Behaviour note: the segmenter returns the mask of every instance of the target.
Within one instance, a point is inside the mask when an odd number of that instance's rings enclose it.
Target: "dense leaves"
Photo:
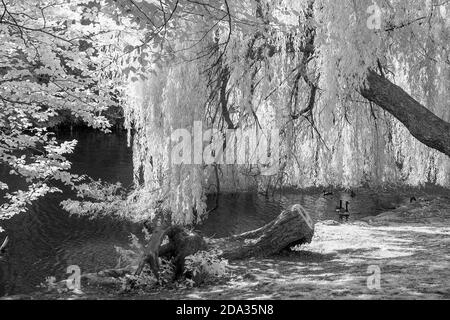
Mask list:
[[[361,97],[359,90],[364,83],[369,69],[375,70],[403,88],[442,119],[449,121],[449,20],[446,14],[447,2],[427,1],[328,1],[324,0],[308,1],[257,0],[251,1],[220,1],[216,2],[180,1],[172,19],[175,30],[168,36],[158,40],[163,52],[171,58],[157,68],[157,75],[131,84],[125,109],[129,127],[135,129],[134,151],[136,184],[142,185],[145,205],[150,191],[159,190],[155,197],[165,197],[180,221],[187,223],[194,221],[207,212],[203,205],[205,193],[220,189],[224,191],[246,190],[256,188],[264,192],[280,186],[304,187],[334,185],[348,188],[366,184],[377,186],[405,184],[416,185],[431,183],[448,186],[450,182],[450,161],[447,156],[423,145],[410,135],[407,129],[391,115]],[[278,174],[271,176],[259,176],[260,169],[250,165],[238,166],[171,165],[169,155],[174,143],[169,138],[174,129],[182,128],[192,133],[194,121],[202,121],[203,128],[223,130],[231,128],[278,129],[281,137],[281,156]]]
[[[47,128],[48,122],[61,111],[67,111],[90,126],[108,132],[109,123],[101,113],[115,103],[114,94],[120,87],[116,86],[117,81],[112,77],[113,69],[108,67],[115,59],[110,48],[112,40],[118,31],[113,21],[99,12],[95,2],[81,1],[13,1],[3,0],[0,6],[0,38],[2,44],[0,50],[0,163],[10,168],[10,173],[24,178],[29,185],[28,190],[10,190],[0,207],[0,219],[7,219],[16,214],[24,211],[30,202],[50,192],[59,191],[51,181],[59,181],[72,187],[82,178],[69,173],[70,165],[65,156],[74,150],[77,141],[58,141]],[[7,184],[0,182],[1,189],[7,189]]]
[[[307,0],[294,1],[282,0],[119,0],[37,1],[2,0],[0,8],[0,33],[2,44],[0,51],[0,95],[2,106],[0,110],[0,161],[29,182],[30,190],[11,191],[2,207],[1,218],[7,218],[23,210],[30,201],[56,189],[48,185],[51,180],[58,180],[75,187],[79,178],[68,173],[70,166],[64,155],[73,150],[76,142],[58,142],[46,127],[46,123],[61,110],[66,110],[93,127],[107,131],[109,125],[102,113],[110,106],[118,103],[124,108],[127,128],[134,133],[133,145],[136,191],[126,200],[135,203],[136,214],[146,214],[156,200],[165,199],[181,224],[196,222],[206,215],[205,195],[212,190],[233,191],[254,188],[265,191],[282,186],[304,187],[326,185],[344,186],[433,183],[446,186],[450,185],[450,165],[448,157],[421,144],[393,117],[362,98],[358,92],[371,69],[399,85],[443,120],[449,121],[449,64],[450,10],[448,1],[426,0],[355,1]],[[180,128],[192,132],[194,121],[201,121],[204,130],[213,129],[220,134],[227,129],[278,129],[281,136],[279,170],[273,176],[260,176],[261,166],[245,165],[172,165],[169,156],[173,144],[170,140],[171,132]],[[75,212],[84,210],[82,203],[66,203],[66,207]],[[87,210],[100,209],[98,202],[92,202]],[[0,190],[8,186],[0,181]]]

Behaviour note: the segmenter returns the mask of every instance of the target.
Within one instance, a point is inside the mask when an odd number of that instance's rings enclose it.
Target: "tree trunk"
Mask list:
[[[149,264],[152,271],[157,279],[159,278],[159,267],[160,269],[159,261],[159,257],[160,245],[164,238],[167,233],[168,229],[162,226],[158,226],[158,227],[154,229],[151,235],[149,242],[146,247],[144,255],[134,275],[140,275],[144,268],[147,263]]]
[[[1,246],[0,247],[0,255],[4,254],[6,250],[9,240],[9,238],[7,235],[3,242]]]
[[[273,221],[258,229],[238,235],[226,238],[214,239],[205,239],[196,233],[188,231],[182,227],[178,226],[172,226],[162,231],[158,228],[152,235],[148,246],[146,252],[143,256],[139,267],[136,274],[140,274],[146,263],[149,263],[152,270],[156,277],[158,277],[159,264],[155,261],[158,257],[173,258],[176,269],[175,272],[175,278],[183,274],[185,257],[202,250],[215,249],[222,251],[222,257],[228,259],[234,260],[252,257],[262,257],[278,253],[278,252],[289,249],[294,246],[311,242],[314,232],[314,224],[309,215],[301,205],[294,205],[291,209],[284,211]],[[167,235],[169,239],[169,243],[163,246],[160,245],[163,238],[162,234]]]
[[[159,261],[159,257],[163,257],[167,259],[174,259],[175,271],[175,278],[179,277],[183,274],[184,270],[185,257],[200,251],[208,249],[206,242],[201,236],[193,232],[188,231],[180,226],[172,226],[165,228],[159,227],[155,229],[151,236],[148,244],[142,257],[139,265],[134,275],[140,275],[142,272],[146,264],[148,264],[156,278],[159,279],[159,270],[160,266]],[[168,235],[169,243],[162,246],[160,245],[166,235]]]
[[[261,257],[271,255],[289,249],[294,246],[311,242],[314,232],[314,224],[304,208],[299,205],[295,205],[289,210],[283,211],[275,220],[258,229],[238,235],[227,238],[215,239],[211,239],[207,242],[212,246],[223,251],[223,257],[232,260],[253,257]]]
[[[401,88],[373,71],[369,70],[366,78],[366,82],[360,90],[361,95],[365,98],[374,103],[391,114],[404,124],[413,136],[421,142],[430,147],[450,156],[450,123],[441,119],[414,99]]]

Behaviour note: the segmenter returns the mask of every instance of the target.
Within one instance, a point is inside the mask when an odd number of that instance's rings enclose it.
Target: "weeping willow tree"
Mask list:
[[[348,188],[364,184],[377,185],[395,184],[419,185],[430,183],[448,187],[450,183],[450,146],[449,69],[450,8],[447,2],[432,0],[339,1],[319,0],[290,1],[284,0],[221,0],[205,2],[185,1],[145,1],[128,6],[123,0],[123,15],[132,16],[144,27],[153,31],[137,44],[130,45],[138,49],[133,61],[138,64],[142,56],[153,58],[148,72],[134,72],[129,79],[128,99],[125,108],[127,126],[133,135],[135,182],[139,188],[138,201],[144,210],[156,199],[165,199],[170,205],[176,221],[185,224],[194,223],[206,215],[205,196],[210,192],[252,189],[263,190],[285,186],[302,187],[334,185]],[[261,166],[248,163],[172,164],[171,153],[178,142],[170,138],[175,129],[183,129],[192,133],[196,122],[220,136],[228,129],[278,130],[280,154],[277,173],[261,176]],[[204,142],[214,141],[214,135],[209,135]]]

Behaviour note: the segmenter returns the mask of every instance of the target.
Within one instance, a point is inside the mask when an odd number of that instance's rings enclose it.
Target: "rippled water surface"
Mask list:
[[[114,246],[127,246],[129,233],[139,234],[141,226],[112,219],[104,218],[93,220],[86,218],[72,217],[61,208],[59,202],[71,195],[67,193],[50,195],[34,203],[28,213],[17,216],[3,224],[10,237],[10,243],[7,261],[0,262],[0,295],[7,293],[12,294],[31,292],[49,276],[54,276],[59,280],[68,277],[65,273],[67,267],[74,264],[80,266],[82,272],[92,272],[115,266],[118,261]],[[199,229],[204,235],[220,237],[247,231],[261,226],[273,219],[285,208],[296,203],[302,204],[315,220],[338,219],[335,210],[339,200],[350,201],[351,220],[376,214],[409,201],[408,191],[381,195],[373,192],[358,190],[356,196],[352,197],[346,193],[335,192],[331,195],[325,197],[319,192],[286,192],[269,197],[252,194],[226,194],[221,196],[219,209],[212,213]],[[121,181],[124,186],[132,185],[132,158],[131,149],[126,146],[126,136],[114,134],[106,135],[90,131],[69,135],[64,138],[77,139],[79,143],[72,158],[74,173],[82,173],[111,182]],[[6,169],[0,169],[1,180],[17,187],[22,184],[13,177],[8,177]]]
[[[40,200],[35,202],[27,213],[17,216],[3,224],[10,238],[7,263],[3,262],[1,266],[0,285],[0,294],[22,293],[32,291],[49,276],[54,276],[59,280],[67,277],[65,273],[67,267],[74,264],[80,266],[83,272],[94,271],[113,266],[117,261],[114,245],[120,245],[125,246],[128,242],[128,236],[130,232],[138,232],[140,227],[106,218],[93,220],[71,216],[60,207],[59,203],[70,195],[66,190],[66,194],[51,194]],[[131,151],[126,144],[126,136],[114,134],[106,135],[90,131],[63,136],[67,139],[75,139],[79,141],[74,154],[71,158],[73,162],[73,172],[90,174],[92,177],[111,182],[121,181],[125,186],[132,184],[132,156]],[[21,186],[21,182],[13,177],[9,177],[8,182],[12,188]],[[0,173],[3,182],[7,172],[4,168]]]

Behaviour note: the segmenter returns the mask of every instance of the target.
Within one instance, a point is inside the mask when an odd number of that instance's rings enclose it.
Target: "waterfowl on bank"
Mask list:
[[[330,190],[328,191],[324,189],[323,192],[323,196],[333,195],[333,192]]]
[[[386,201],[386,199],[376,199],[375,202],[378,209],[382,211],[394,210],[397,209],[398,206],[395,204],[389,201]]]
[[[410,199],[410,203],[415,202],[417,202],[417,200],[415,196],[412,196]]]
[[[339,218],[341,221],[345,219],[346,223],[348,221],[350,214],[348,206],[349,205],[349,201],[346,201],[345,206],[345,211],[342,212],[342,210],[339,214]]]
[[[343,200],[340,200],[339,202],[339,206],[336,206],[336,212],[340,212],[343,208],[342,206],[343,202]]]
[[[391,203],[383,205],[380,207],[384,210],[393,210],[397,209],[397,206]]]

